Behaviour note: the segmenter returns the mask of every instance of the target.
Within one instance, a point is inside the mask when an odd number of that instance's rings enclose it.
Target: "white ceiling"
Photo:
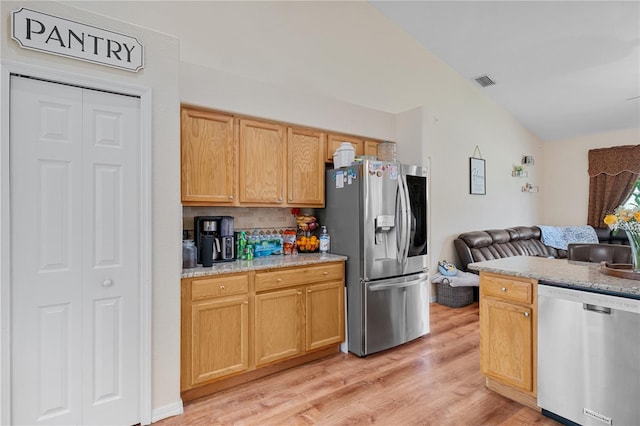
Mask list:
[[[511,113],[527,128],[542,139],[548,141],[631,128],[640,128],[640,16],[640,1],[369,1],[374,7],[465,78],[471,80],[487,73],[497,84],[480,90]]]

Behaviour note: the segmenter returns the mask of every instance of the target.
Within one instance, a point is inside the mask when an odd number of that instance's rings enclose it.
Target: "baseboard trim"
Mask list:
[[[166,405],[152,410],[152,424],[160,420],[170,417],[181,415],[184,413],[183,403],[181,399],[173,404]]]

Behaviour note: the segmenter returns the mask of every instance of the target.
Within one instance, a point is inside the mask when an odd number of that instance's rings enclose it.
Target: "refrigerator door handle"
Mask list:
[[[408,221],[410,208],[408,204],[408,190],[404,175],[400,174],[398,177],[400,201],[400,221],[401,225],[398,231],[401,235],[400,241],[400,245],[398,249],[398,260],[402,265],[406,264],[409,246],[409,234],[410,230]]]
[[[386,279],[380,282],[376,282],[366,281],[360,283],[363,284],[371,291],[377,291],[389,289],[394,288],[400,288],[413,286],[419,283],[423,282],[427,280],[428,274],[423,272],[411,276],[399,277],[394,278]]]

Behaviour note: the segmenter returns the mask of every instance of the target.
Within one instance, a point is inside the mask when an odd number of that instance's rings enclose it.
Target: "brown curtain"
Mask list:
[[[630,196],[636,181],[640,176],[640,144],[631,146],[622,146],[589,150],[588,154],[590,183],[589,188],[589,203],[587,224],[597,228],[606,226],[603,221],[605,215],[610,213]]]

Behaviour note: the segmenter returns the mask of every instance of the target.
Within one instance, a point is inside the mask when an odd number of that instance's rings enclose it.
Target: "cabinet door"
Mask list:
[[[287,141],[288,161],[288,204],[293,205],[317,206],[324,207],[324,177],[325,173],[324,158],[326,135],[320,132],[293,128],[289,128]]]
[[[532,308],[503,302],[489,298],[482,298],[481,305],[480,325],[481,329],[481,370],[483,374],[490,376],[515,387],[527,391],[533,391],[533,319]]]
[[[239,193],[240,203],[251,204],[284,204],[286,179],[286,143],[284,126],[260,121],[241,119],[239,129]]]
[[[255,361],[258,366],[302,354],[302,321],[303,317],[302,292],[300,288],[289,289],[258,294],[255,297]]]
[[[233,117],[225,115],[192,108],[182,107],[181,114],[181,185],[182,202],[187,205],[231,204],[234,200],[234,174],[235,166]]]
[[[305,334],[306,350],[308,351],[321,348],[333,344],[344,342],[344,283],[340,281],[336,282],[307,286],[306,301],[306,326]]]
[[[328,135],[327,144],[326,160],[333,163],[333,155],[335,151],[343,142],[347,142],[351,143],[354,147],[355,151],[355,156],[359,156],[364,154],[364,140],[349,136],[343,135],[332,134]]]
[[[191,351],[191,386],[203,383],[227,375],[244,371],[249,368],[248,360],[249,346],[249,306],[248,295],[241,296],[218,298],[192,304]]]
[[[365,141],[364,144],[364,155],[369,156],[373,156],[377,157],[377,149],[379,142],[373,141]]]

